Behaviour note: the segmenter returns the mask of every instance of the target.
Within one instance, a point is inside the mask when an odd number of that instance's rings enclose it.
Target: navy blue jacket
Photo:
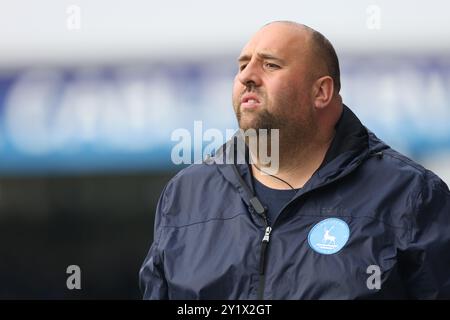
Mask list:
[[[364,127],[346,105],[336,127],[336,134],[321,166],[290,202],[284,206],[271,226],[270,238],[263,239],[268,226],[252,194],[251,173],[247,164],[226,164],[223,160],[232,155],[233,139],[223,146],[215,156],[201,164],[192,165],[178,173],[166,186],[159,200],[155,218],[154,241],[140,271],[140,286],[145,299],[393,299],[417,298],[421,299],[450,298],[450,193],[448,187],[438,176],[392,149]],[[326,228],[312,229],[330,217],[348,227],[348,239],[338,253],[324,254],[312,248],[321,241],[326,249],[335,247],[337,228],[325,235]],[[316,236],[323,231],[323,240],[309,240]],[[374,285],[374,275],[378,277],[378,285]]]

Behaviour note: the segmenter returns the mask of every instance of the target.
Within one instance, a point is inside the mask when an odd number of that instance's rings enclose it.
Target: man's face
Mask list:
[[[309,34],[305,31],[282,23],[273,23],[260,30],[249,42],[242,51],[239,58],[239,70],[234,80],[233,93],[233,106],[241,129],[280,129],[280,135],[283,136],[283,130],[292,134],[299,130],[300,136],[304,130],[311,130],[311,123],[313,121],[311,90],[312,86],[311,66],[308,45]]]

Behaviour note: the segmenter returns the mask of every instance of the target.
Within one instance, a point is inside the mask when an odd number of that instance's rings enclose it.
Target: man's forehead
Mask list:
[[[290,54],[291,52],[299,50],[306,47],[309,36],[307,30],[296,26],[292,26],[279,23],[275,23],[266,26],[259,30],[249,41],[242,50],[240,56],[251,56],[253,53],[262,52],[278,56],[285,56]]]

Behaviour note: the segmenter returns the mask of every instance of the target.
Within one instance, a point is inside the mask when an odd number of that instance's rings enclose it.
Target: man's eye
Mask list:
[[[270,68],[274,69],[273,68],[277,69],[280,68],[279,66],[273,63],[266,63],[265,66],[269,68]]]
[[[246,65],[247,64],[244,64],[239,67],[239,71],[243,71],[245,69]]]

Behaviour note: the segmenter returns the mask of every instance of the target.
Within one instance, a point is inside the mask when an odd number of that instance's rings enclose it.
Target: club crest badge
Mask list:
[[[350,232],[347,223],[340,219],[334,218],[328,218],[318,223],[313,227],[309,233],[308,238],[308,242],[310,247],[315,251],[321,254],[329,255],[330,254],[334,254],[340,251],[344,247],[347,242],[349,238]]]

